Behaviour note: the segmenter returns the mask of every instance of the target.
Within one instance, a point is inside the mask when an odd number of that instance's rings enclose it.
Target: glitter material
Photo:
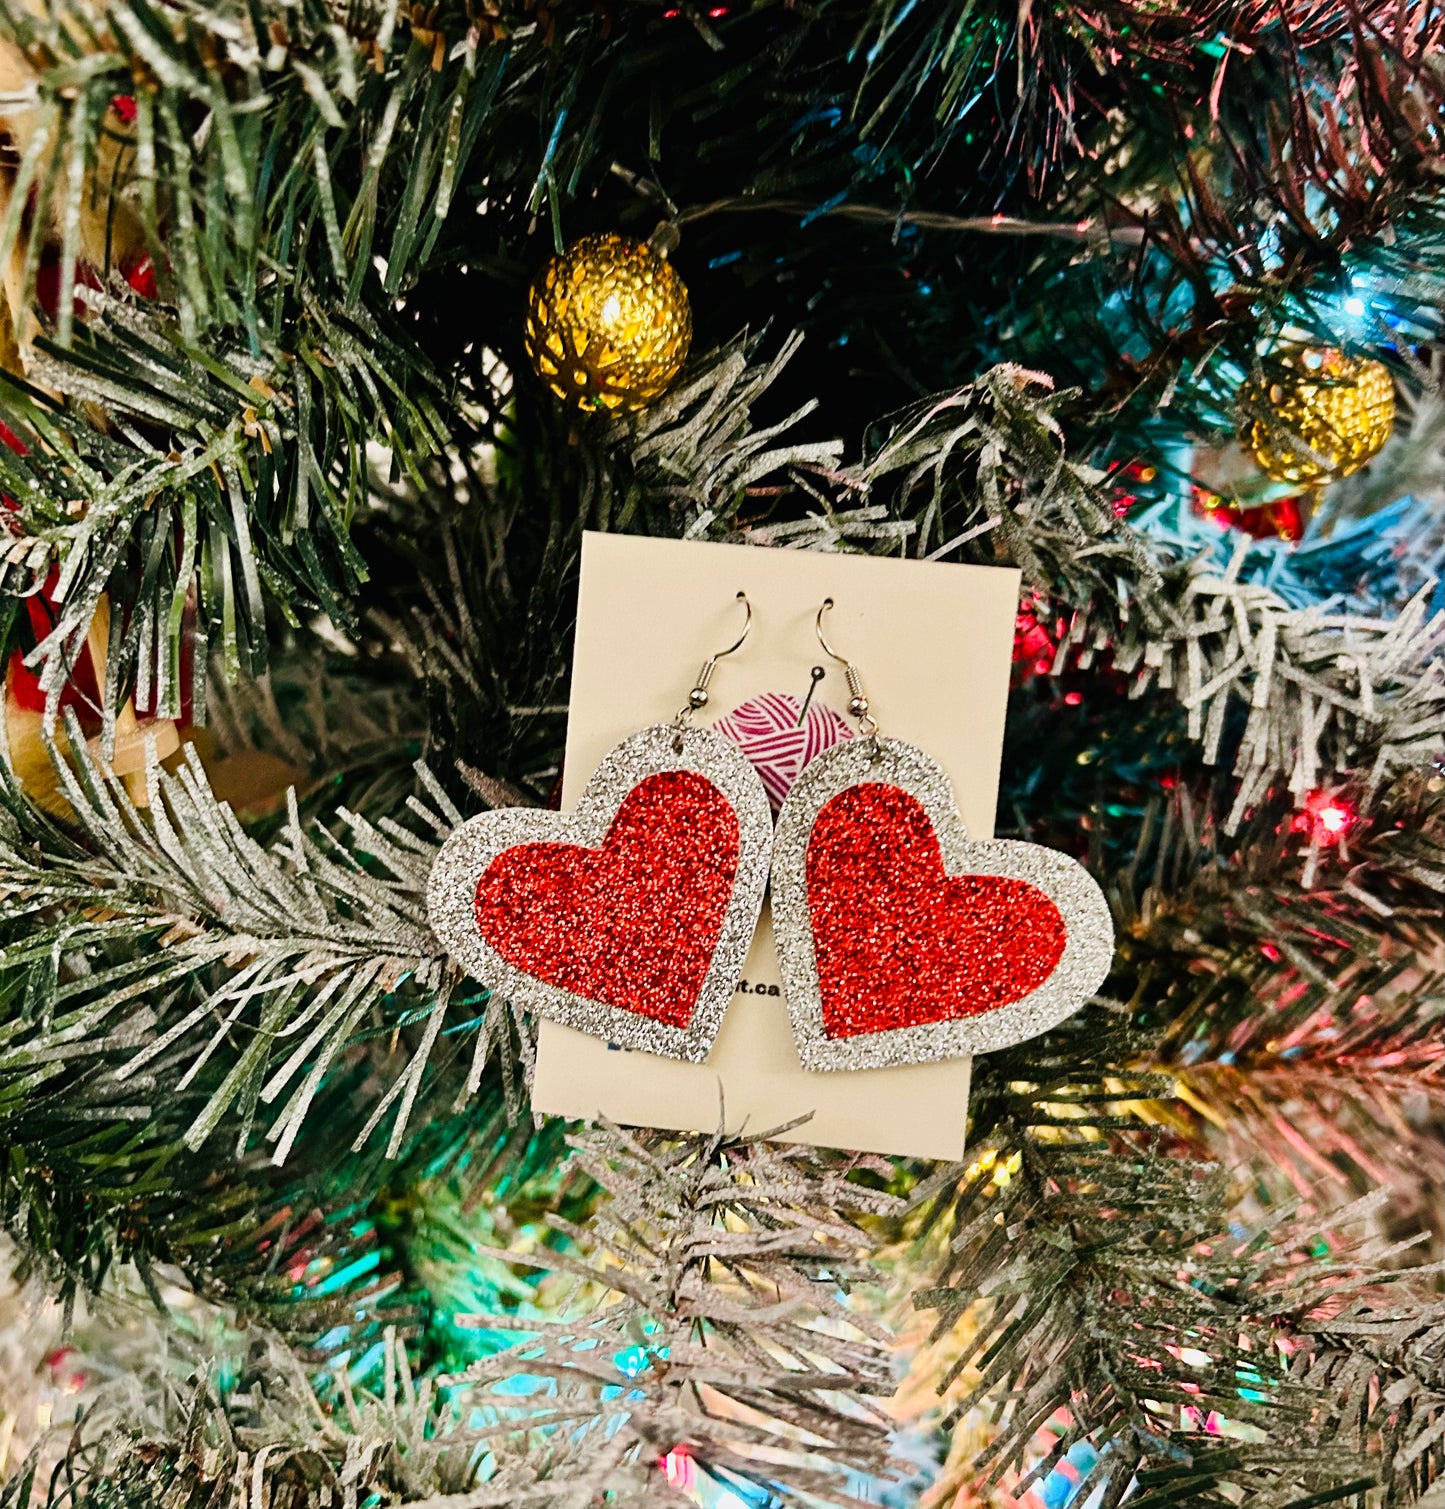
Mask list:
[[[686,1028],[704,980],[736,874],[739,852],[737,819],[722,792],[694,771],[667,771],[643,779],[623,800],[599,850],[555,842],[517,845],[494,857],[477,888],[475,911],[481,938],[509,963],[546,984],[677,1027]]]
[[[736,743],[758,771],[775,812],[779,808],[803,769],[822,751],[854,735],[844,718],[827,705],[812,700],[806,707],[795,695],[769,693],[746,701],[714,724],[715,731]]]
[[[1335,347],[1301,347],[1280,358],[1278,379],[1268,384],[1249,384],[1241,397],[1237,429],[1240,442],[1270,479],[1282,483],[1321,486],[1349,476],[1369,462],[1382,449],[1392,432],[1396,409],[1393,379],[1388,369],[1377,360],[1351,357]]]
[[[447,950],[473,977],[544,1015],[624,1046],[696,1061],[705,1059],[738,981],[766,890],[771,842],[771,813],[759,777],[736,747],[711,730],[661,725],[645,728],[612,748],[593,773],[573,813],[559,814],[531,808],[506,808],[474,817],[448,838],[432,870],[427,894],[431,924]],[[682,910],[711,892],[708,879],[695,877],[696,889],[689,894],[681,876],[689,855],[719,885],[730,863],[736,869],[720,911]],[[538,850],[557,852],[564,845],[578,851],[567,872],[554,867],[532,913],[522,907],[522,882],[544,875]],[[487,928],[520,925],[503,944],[511,959],[481,935],[479,908]],[[540,948],[550,932],[559,942],[543,979],[524,966],[541,964]],[[678,978],[664,985],[658,968],[665,954],[685,943],[688,953],[670,958]],[[575,882],[579,905],[564,942],[565,890]],[[668,895],[644,898],[641,872],[652,866],[651,884]],[[532,853],[493,870],[495,860],[520,846]],[[628,961],[608,957],[611,942],[629,943]],[[731,827],[719,823],[718,801],[728,807]],[[667,930],[661,939],[643,936],[654,925]],[[657,779],[674,772],[694,772],[690,779]],[[655,1016],[631,1008],[645,999]],[[687,827],[701,820],[710,838]],[[605,932],[609,946],[588,936]]]
[[[545,266],[529,288],[524,339],[534,369],[558,399],[589,411],[639,410],[662,395],[673,382],[687,355],[693,330],[686,287],[671,264],[649,246],[612,233],[583,236]]]
[[[825,1034],[834,1039],[977,1015],[1017,1001],[1038,988],[1053,971],[1065,950],[1064,920],[1046,894],[1022,880],[972,873],[948,879],[934,827],[917,799],[895,786],[869,782],[849,787],[826,803],[813,826],[806,857],[807,888]]]
[[[774,930],[801,1063],[813,1070],[857,1069],[935,1060],[997,1049],[1044,1032],[1078,1009],[1107,976],[1113,948],[1112,920],[1100,888],[1076,861],[1052,849],[1014,841],[969,841],[957,811],[951,783],[939,765],[916,746],[883,738],[860,739],[833,747],[806,768],[783,807],[774,843],[772,882]],[[986,917],[967,919],[963,902],[986,897]],[[830,978],[826,1005],[819,974],[819,955]],[[873,820],[885,823],[878,838],[860,831]],[[1018,958],[1007,940],[1019,932]],[[879,895],[879,887],[892,883],[894,895]],[[1032,914],[1026,928],[1020,907]]]

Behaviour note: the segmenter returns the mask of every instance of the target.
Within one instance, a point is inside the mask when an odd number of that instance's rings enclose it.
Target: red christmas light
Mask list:
[[[66,1394],[79,1393],[89,1382],[87,1373],[82,1366],[84,1359],[80,1351],[73,1346],[63,1345],[50,1351],[44,1359],[45,1365],[49,1371],[52,1385]]]
[[[1316,791],[1309,794],[1302,809],[1295,815],[1292,830],[1304,833],[1314,842],[1320,844],[1333,844],[1340,841],[1346,836],[1358,817],[1357,808],[1342,797],[1323,791]]]
[[[149,255],[142,255],[139,259],[121,265],[120,271],[125,280],[132,289],[144,299],[153,300],[158,297],[158,287],[155,267]]]
[[[1113,469],[1110,480],[1115,486],[1111,505],[1117,517],[1125,517],[1141,500],[1139,495],[1131,489],[1130,484],[1147,486],[1156,480],[1158,473],[1156,466],[1135,460]]]
[[[697,1466],[686,1445],[679,1444],[659,1460],[659,1465],[670,1486],[685,1493],[693,1490],[697,1484]]]
[[[1318,814],[1318,822],[1329,833],[1338,834],[1346,829],[1352,821],[1348,809],[1332,804],[1321,808]]]

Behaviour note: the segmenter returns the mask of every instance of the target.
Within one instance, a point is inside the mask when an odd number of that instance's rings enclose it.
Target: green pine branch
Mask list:
[[[1130,1493],[1141,1503],[1249,1501],[1268,1506],[1332,1501],[1375,1488],[1418,1493],[1438,1470],[1400,1447],[1440,1417],[1441,1400],[1413,1375],[1417,1339],[1433,1324],[1432,1272],[1395,1267],[1400,1252],[1371,1233],[1387,1200],[1381,1191],[1323,1217],[1297,1201],[1238,1223],[1238,1188],[1225,1167],[1204,1157],[1170,1126],[1167,1080],[1119,1071],[1121,1018],[1057,1040],[988,1057],[974,1083],[972,1163],[942,1172],[922,1196],[933,1218],[947,1222],[948,1255],[915,1302],[937,1314],[936,1336],[962,1325],[957,1361],[941,1388],[960,1380],[951,1412],[985,1408],[994,1422],[991,1445],[966,1471],[984,1487],[1026,1466],[1045,1422],[1065,1408],[1073,1423],[1024,1481],[1037,1481],[1085,1436],[1099,1454],[1086,1487],[1113,1505]],[[1389,1341],[1346,1366],[1325,1317],[1351,1314],[1362,1333]],[[1402,1433],[1395,1400],[1418,1400],[1414,1426]],[[1206,1427],[1212,1411],[1229,1423],[1224,1439]]]

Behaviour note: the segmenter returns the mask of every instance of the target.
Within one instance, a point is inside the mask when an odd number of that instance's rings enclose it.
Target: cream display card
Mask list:
[[[787,710],[810,708],[809,724],[846,722],[848,693],[841,668],[823,653],[813,629],[821,601],[834,598],[826,626],[832,644],[857,666],[882,732],[921,746],[942,764],[953,783],[971,837],[992,838],[1019,583],[1016,570],[591,533],[584,537],[562,801],[570,809],[608,748],[640,727],[673,718],[705,657],[736,639],[741,627],[740,589],[754,608],[753,630],[740,652],[719,662],[699,724],[730,724],[776,786],[802,747]],[[791,1140],[894,1155],[957,1160],[964,1150],[970,1060],[848,1072],[808,1073],[797,1059],[766,906],[742,978],[706,1063],[691,1064],[620,1048],[548,1020],[541,1023],[532,1105],[539,1112],[675,1130],[714,1131],[722,1113],[728,1131],[764,1131],[808,1115]]]

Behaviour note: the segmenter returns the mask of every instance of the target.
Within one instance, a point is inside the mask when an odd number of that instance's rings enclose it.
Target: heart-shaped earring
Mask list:
[[[706,660],[687,701],[672,723],[647,726],[613,747],[592,774],[574,811],[564,814],[528,808],[499,809],[470,819],[447,840],[435,861],[428,887],[429,920],[446,949],[473,977],[540,1014],[623,1046],[697,1062],[706,1057],[738,982],[759,914],[769,872],[772,826],[768,797],[755,770],[733,743],[689,720],[709,702],[708,686],[718,660],[740,648],[751,627],[752,607],[739,591],[748,616],[738,641]]]
[[[856,668],[832,649],[822,631],[829,598],[818,612],[817,631],[824,650],[843,666],[861,737],[832,747],[808,764],[782,806],[773,845],[772,912],[784,986],[802,1064],[813,1070],[859,1069],[929,1061],[998,1049],[1046,1031],[1078,1009],[1103,984],[1113,956],[1112,920],[1102,891],[1081,865],[1058,851],[1020,841],[969,841],[947,775],[935,760],[913,745],[880,736]]]

